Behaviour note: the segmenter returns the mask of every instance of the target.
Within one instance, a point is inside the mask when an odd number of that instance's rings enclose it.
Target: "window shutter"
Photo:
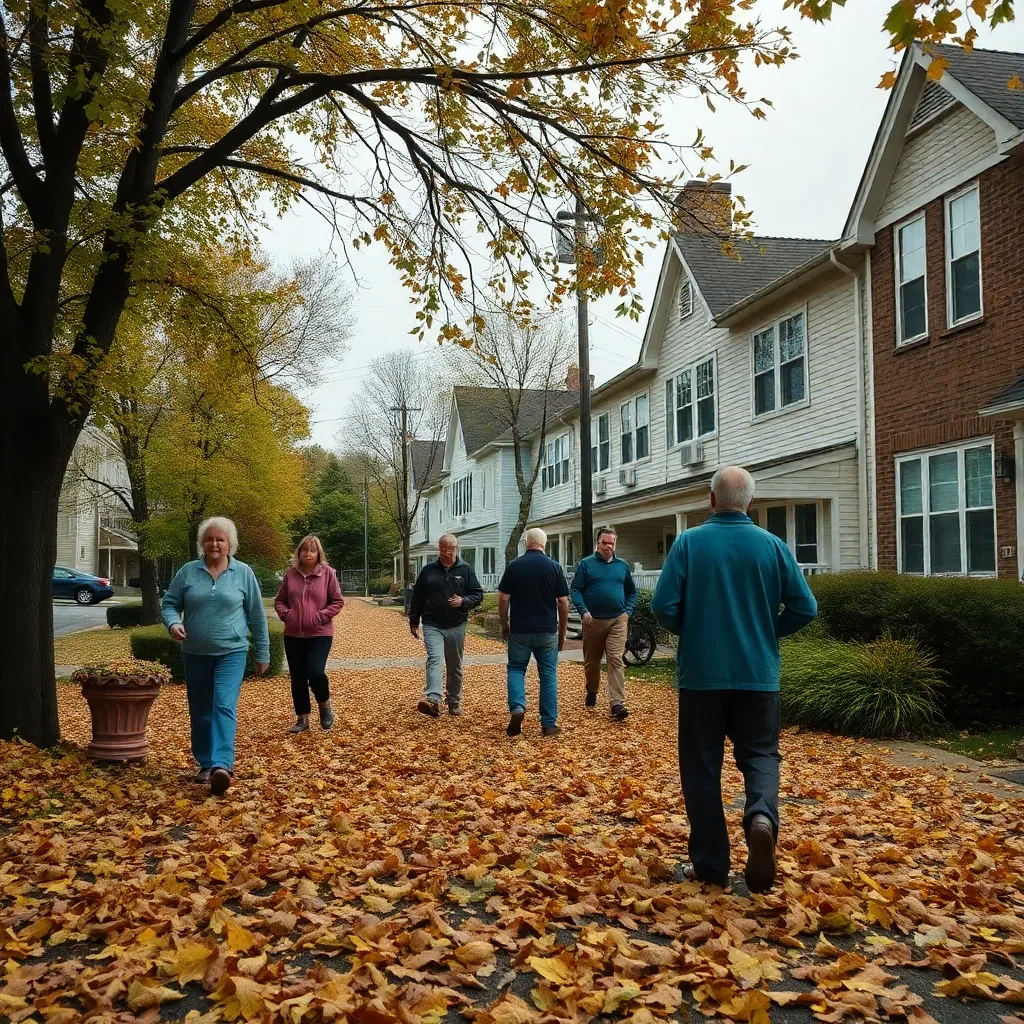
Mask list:
[[[667,449],[671,449],[675,444],[674,435],[675,405],[674,400],[674,380],[670,377],[666,382],[666,399],[665,406],[666,428],[666,445]]]
[[[681,286],[679,296],[679,314],[681,320],[690,316],[693,310],[693,299],[692,286],[689,279],[685,279]]]

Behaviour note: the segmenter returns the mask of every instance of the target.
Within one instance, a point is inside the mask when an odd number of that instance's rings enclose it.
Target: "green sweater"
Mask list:
[[[576,568],[571,589],[572,602],[581,615],[589,612],[594,618],[603,619],[616,618],[623,614],[632,615],[637,603],[636,590],[628,563],[617,556],[607,562],[597,553],[581,558]]]
[[[182,644],[182,651],[187,654],[216,656],[249,649],[247,633],[251,631],[254,651],[253,655],[257,663],[268,663],[270,659],[268,626],[259,585],[250,566],[231,557],[227,568],[215,581],[208,570],[203,559],[188,562],[179,569],[161,600],[162,617],[167,628],[183,622],[187,635]]]

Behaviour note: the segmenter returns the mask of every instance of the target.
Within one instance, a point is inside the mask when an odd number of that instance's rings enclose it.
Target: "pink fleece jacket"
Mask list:
[[[335,570],[319,562],[307,576],[293,566],[288,569],[275,598],[275,609],[278,616],[285,625],[285,635],[296,637],[333,636],[333,619],[345,605]]]

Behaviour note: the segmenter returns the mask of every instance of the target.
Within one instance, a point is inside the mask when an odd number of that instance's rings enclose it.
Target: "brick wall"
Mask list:
[[[879,230],[871,255],[879,568],[897,569],[895,453],[989,435],[995,436],[995,453],[1014,454],[1012,422],[980,419],[977,411],[1024,373],[1024,154],[1018,154],[987,171],[980,178],[983,320],[947,330],[944,200],[940,199],[926,206],[928,338],[896,350],[894,239],[892,226]],[[997,561],[1000,576],[1016,577],[1018,557],[1004,558],[998,554],[1001,546],[1016,546],[1016,508],[1013,482],[996,481]]]

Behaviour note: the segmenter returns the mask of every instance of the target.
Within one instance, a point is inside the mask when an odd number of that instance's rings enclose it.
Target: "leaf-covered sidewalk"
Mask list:
[[[7,976],[0,984],[0,1014],[50,1024],[83,1020],[232,1019],[419,1024],[473,1017],[481,1024],[626,1019],[638,1024],[703,1014],[737,1020],[1012,1020],[1024,993],[1016,962],[1024,950],[1024,801],[969,791],[952,770],[893,765],[867,745],[820,735],[786,733],[780,888],[766,899],[676,882],[687,839],[676,766],[674,694],[666,687],[630,685],[632,716],[624,726],[582,709],[582,668],[568,664],[560,669],[562,738],[542,741],[533,714],[520,741],[507,740],[503,672],[495,665],[467,669],[464,718],[427,720],[414,711],[422,676],[413,669],[332,674],[338,722],[332,733],[283,734],[292,719],[287,680],[250,681],[242,690],[237,781],[221,801],[192,785],[184,688],[167,686],[152,711],[148,763],[126,768],[93,767],[78,752],[88,737],[88,711],[75,687],[60,689],[65,746],[50,754],[19,744],[0,745],[0,938]],[[406,623],[391,611],[362,607],[349,618],[375,647],[345,651],[351,657],[399,646]],[[725,781],[738,870],[742,868],[740,779],[731,768]]]

